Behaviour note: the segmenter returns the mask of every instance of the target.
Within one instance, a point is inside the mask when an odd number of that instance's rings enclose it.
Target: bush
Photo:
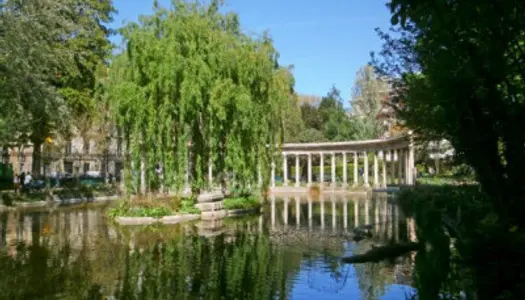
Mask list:
[[[116,207],[109,209],[107,213],[108,217],[113,218],[120,216],[133,217],[149,217],[160,218],[164,216],[172,215],[172,211],[168,207],[162,206],[154,207],[134,206],[130,205],[130,201],[120,201]]]
[[[200,210],[194,206],[194,201],[190,199],[188,200],[182,200],[179,209],[177,210],[179,213],[192,214],[200,214]]]
[[[127,200],[120,200],[116,206],[108,210],[107,214],[109,218],[114,218],[118,216],[135,217],[150,217],[159,218],[165,216],[172,215],[176,213],[193,214],[199,214],[200,210],[194,207],[194,200],[190,199],[182,199],[178,197],[151,198],[143,197],[131,201]]]
[[[252,195],[249,196],[239,197],[226,198],[224,201],[224,208],[227,209],[233,210],[234,209],[253,209],[260,208],[261,204],[258,198]]]

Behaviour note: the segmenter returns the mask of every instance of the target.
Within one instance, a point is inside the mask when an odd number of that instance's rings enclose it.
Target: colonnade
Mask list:
[[[335,187],[340,180],[342,187],[363,185],[365,187],[387,187],[387,185],[414,185],[414,147],[412,133],[408,133],[394,138],[358,141],[318,143],[294,143],[283,144],[281,153],[277,157],[282,156],[282,182],[283,186],[293,185],[297,187],[301,186],[301,159],[307,159],[306,186],[313,185],[313,169],[312,162],[314,157],[319,157],[319,172],[315,174],[318,179],[317,183],[323,186],[327,183]],[[295,167],[294,182],[290,182],[288,159],[295,159]],[[276,166],[275,159],[271,166],[271,187],[275,187]],[[342,178],[337,178],[336,165],[336,160],[342,160]],[[330,160],[329,180],[325,180],[325,158]],[[353,173],[350,179],[348,166],[353,159]]]
[[[372,177],[372,183],[373,187],[387,187],[388,184],[396,185],[412,185],[414,182],[414,153],[413,148],[408,148],[404,149],[399,149],[372,151],[373,155],[372,176],[369,171],[369,151],[336,152],[332,151],[328,153],[322,151],[316,152],[282,152],[282,164],[283,186],[290,186],[288,171],[288,157],[295,157],[295,179],[294,186],[298,187],[301,185],[300,158],[304,155],[307,159],[307,185],[313,184],[312,160],[312,156],[319,155],[319,170],[318,183],[322,185],[325,183],[325,179],[324,158],[328,154],[331,162],[330,175],[330,186],[337,186],[336,169],[336,160],[337,156],[342,156],[342,186],[345,187],[349,186],[348,166],[348,159],[350,154],[353,158],[353,167],[352,186],[358,186],[361,182],[364,187],[370,187],[369,177]],[[271,186],[275,188],[276,184],[275,177],[276,173],[275,169],[276,165],[272,162],[271,173]],[[361,175],[359,171],[359,163],[361,159],[363,162],[363,170]]]

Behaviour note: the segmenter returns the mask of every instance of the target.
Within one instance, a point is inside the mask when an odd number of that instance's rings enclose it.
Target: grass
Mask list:
[[[252,195],[247,195],[249,196],[238,196],[224,199],[224,208],[227,209],[231,210],[238,209],[256,209],[261,207],[261,204],[258,198]]]
[[[474,184],[475,182],[472,177],[468,176],[459,176],[435,175],[433,176],[423,176],[417,179],[417,184],[424,185],[435,185],[439,186],[448,185],[457,185],[470,184]]]
[[[160,218],[166,216],[180,214],[199,214],[200,210],[194,207],[194,201],[191,199],[182,199],[178,197],[150,198],[140,198],[133,200],[122,200],[114,207],[109,209],[107,213],[108,217],[113,218],[120,216],[127,217],[147,217]]]

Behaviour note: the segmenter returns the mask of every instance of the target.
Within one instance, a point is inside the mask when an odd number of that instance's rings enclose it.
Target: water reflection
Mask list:
[[[73,210],[59,210],[49,213],[18,213],[0,214],[0,267],[8,276],[0,276],[0,299],[94,299],[111,296],[117,299],[288,299],[403,299],[410,289],[413,258],[409,256],[382,263],[350,265],[341,263],[342,256],[366,252],[373,247],[395,240],[407,241],[412,237],[410,223],[387,195],[368,199],[354,199],[332,195],[324,195],[319,199],[292,197],[282,199],[270,198],[261,215],[167,227],[117,228],[106,220],[102,211],[93,209]],[[374,225],[372,237],[356,243],[352,239],[352,228],[370,223]]]

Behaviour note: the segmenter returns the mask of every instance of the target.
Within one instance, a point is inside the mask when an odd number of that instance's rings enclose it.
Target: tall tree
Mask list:
[[[290,102],[294,79],[288,69],[279,67],[276,52],[268,35],[254,39],[242,33],[237,15],[232,13],[221,14],[219,1],[213,1],[207,6],[181,1],[173,1],[172,9],[166,9],[156,6],[154,15],[141,17],[140,22],[127,25],[122,31],[127,50],[116,57],[110,69],[108,89],[111,101],[119,126],[123,129],[129,154],[129,171],[142,175],[133,177],[140,184],[142,193],[155,180],[154,165],[159,164],[163,165],[165,184],[177,189],[182,187],[189,159],[192,166],[193,187],[200,189],[207,186],[208,165],[212,164],[216,177],[223,178],[228,171],[234,173],[239,184],[244,185],[256,181],[259,162],[266,182],[268,182],[268,168],[275,145],[282,142],[286,107]]]
[[[100,77],[108,67],[106,61],[111,53],[112,47],[108,37],[113,33],[107,26],[116,11],[112,4],[112,0],[83,0],[75,2],[75,14],[70,16],[71,22],[82,25],[82,30],[76,32],[66,40],[65,47],[74,52],[74,62],[79,72],[69,73],[65,70],[59,74],[55,82],[59,92],[64,98],[69,109],[72,129],[78,132],[83,139],[84,143],[88,143],[95,124],[98,118],[99,109],[102,105],[99,98],[95,97],[97,76],[97,70]]]
[[[402,114],[408,125],[422,135],[431,135],[445,138],[451,142],[455,150],[464,157],[474,169],[483,189],[489,196],[501,230],[491,229],[492,235],[480,245],[500,244],[511,228],[524,228],[525,220],[521,215],[525,208],[525,187],[522,174],[525,167],[525,115],[525,69],[523,65],[525,61],[525,1],[418,1],[396,0],[389,3],[396,36],[381,33],[385,43],[381,53],[384,60],[376,62],[378,68],[396,80],[398,100],[403,101],[404,107]],[[495,299],[508,292],[518,298],[524,293],[519,281],[524,275],[513,259],[518,259],[516,246],[509,243],[521,244],[522,237],[518,237],[506,243],[498,256],[505,259],[489,265],[500,269],[489,269],[496,274],[506,274],[504,282],[499,278],[479,284],[480,294],[487,299]],[[478,255],[479,274],[486,273],[489,267]],[[472,255],[476,257],[477,253],[473,250]]]
[[[84,70],[92,68],[92,62],[87,58],[99,50],[100,32],[94,29],[93,24],[106,21],[102,12],[110,1],[40,0],[31,0],[25,1],[7,0],[0,3],[0,102],[3,109],[0,113],[0,131],[3,136],[1,140],[16,144],[32,142],[34,146],[33,171],[40,172],[40,150],[45,138],[58,131],[64,132],[68,127],[69,114],[71,105],[64,101],[63,93],[59,93],[60,82],[67,78],[76,78],[78,84],[90,81]],[[79,41],[83,39],[84,46],[71,40]]]
[[[423,134],[441,136],[450,141],[458,152],[465,155],[469,163],[475,168],[483,188],[492,196],[494,207],[502,219],[520,223],[524,220],[516,214],[525,204],[521,199],[525,192],[525,187],[521,182],[521,171],[525,166],[525,133],[516,129],[523,127],[525,120],[525,86],[521,80],[525,75],[525,70],[520,66],[525,59],[523,34],[525,34],[524,4],[509,1],[487,4],[471,1],[444,3],[430,5],[426,0],[417,5],[402,1],[393,1],[390,5],[393,16],[392,20],[401,32],[401,37],[396,39],[384,34],[385,47],[382,53],[385,60],[377,67],[401,80],[397,82],[398,98],[405,102],[402,114],[408,126]]]
[[[389,92],[389,85],[387,81],[382,79],[376,73],[372,65],[365,65],[364,67],[360,68],[356,75],[356,78],[352,90],[352,97],[350,104],[352,108],[352,112],[355,117],[359,117],[358,126],[363,136],[369,138],[375,138],[384,131],[380,122],[377,117],[383,107],[383,103]]]
[[[334,85],[325,97],[323,97],[319,105],[319,113],[323,122],[323,132],[325,137],[333,141],[351,140],[352,138],[353,130],[352,125],[347,112],[343,106],[343,101],[339,91]]]

